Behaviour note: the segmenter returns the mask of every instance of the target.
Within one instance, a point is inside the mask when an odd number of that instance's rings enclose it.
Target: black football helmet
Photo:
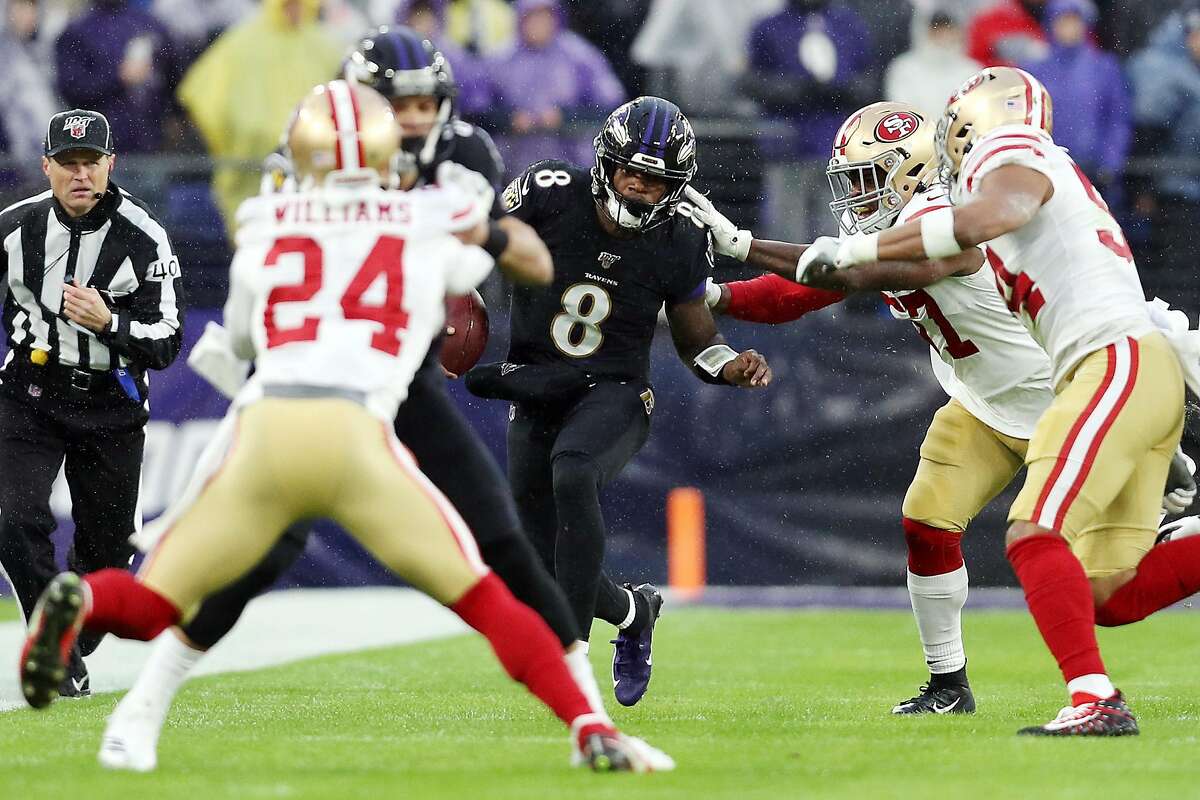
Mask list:
[[[614,222],[622,227],[645,231],[667,220],[681,199],[685,187],[696,171],[696,140],[691,124],[675,104],[659,97],[643,96],[622,105],[609,116],[594,141],[595,161],[592,171],[592,192]],[[618,167],[647,173],[668,182],[667,191],[658,203],[651,204],[628,199],[618,193],[613,184],[613,174]]]
[[[449,62],[430,40],[406,26],[384,26],[365,37],[347,59],[343,67],[344,79],[367,85],[389,99],[413,96],[433,96],[440,101],[436,120],[429,134],[423,137],[409,138],[402,141],[403,148],[415,156],[420,166],[424,167],[433,162],[445,126],[456,114],[454,102],[458,89]]]

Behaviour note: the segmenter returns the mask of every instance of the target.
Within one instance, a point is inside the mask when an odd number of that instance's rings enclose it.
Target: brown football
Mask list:
[[[445,333],[440,352],[440,361],[445,370],[457,376],[461,376],[478,362],[487,344],[489,332],[489,320],[485,304],[478,291],[472,290],[468,295],[447,298],[446,307]]]

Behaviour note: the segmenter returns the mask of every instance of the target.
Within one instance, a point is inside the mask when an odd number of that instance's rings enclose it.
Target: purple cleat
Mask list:
[[[651,618],[639,634],[631,636],[624,631],[619,632],[617,638],[610,642],[615,645],[613,664],[614,693],[618,702],[625,706],[633,706],[644,696],[650,680],[652,667],[651,646],[653,631],[664,600],[656,587],[648,583],[634,587],[627,583],[624,587],[637,594],[641,594],[647,601]]]

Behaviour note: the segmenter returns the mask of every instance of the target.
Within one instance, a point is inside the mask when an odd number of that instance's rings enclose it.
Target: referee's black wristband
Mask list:
[[[482,247],[494,259],[498,259],[507,248],[509,243],[509,234],[494,220],[489,223],[488,236]]]

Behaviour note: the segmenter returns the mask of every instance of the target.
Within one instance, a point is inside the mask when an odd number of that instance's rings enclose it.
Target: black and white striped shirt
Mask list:
[[[139,370],[166,368],[178,354],[181,344],[180,267],[166,231],[141,202],[110,182],[107,193],[88,214],[72,220],[48,191],[17,203],[0,212],[0,238],[7,275],[3,320],[12,359],[14,351],[37,349],[48,351],[50,360],[82,369],[105,370],[120,366]],[[97,334],[68,320],[62,312],[64,284],[74,279],[99,291],[113,314],[111,330]]]

